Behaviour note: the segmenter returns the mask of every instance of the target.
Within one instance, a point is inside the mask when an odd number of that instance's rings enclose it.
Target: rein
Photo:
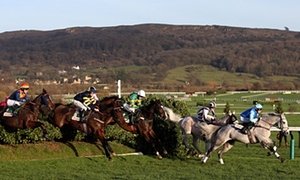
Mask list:
[[[274,124],[272,124],[267,121],[263,119],[260,120],[268,124],[269,126],[270,124],[270,128],[265,127],[260,125],[255,125],[255,127],[259,127],[267,130],[270,130],[273,125]],[[283,131],[282,118],[280,115],[280,127],[281,131]]]

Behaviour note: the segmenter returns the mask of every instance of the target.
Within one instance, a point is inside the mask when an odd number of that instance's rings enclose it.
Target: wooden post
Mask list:
[[[118,80],[117,83],[117,89],[118,87],[117,91],[118,97],[121,98],[121,80]]]

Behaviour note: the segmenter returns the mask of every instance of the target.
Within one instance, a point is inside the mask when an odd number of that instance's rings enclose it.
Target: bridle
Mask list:
[[[288,130],[289,129],[285,130],[284,129],[283,125],[284,123],[283,119],[282,114],[279,115],[273,115],[275,116],[279,116],[280,117],[279,122],[279,126],[281,127],[279,127],[282,133],[283,132],[284,132]],[[264,127],[266,126],[258,125],[254,127],[260,127],[265,129],[270,130],[273,125],[273,124],[264,119],[259,120],[262,121],[271,126],[269,127],[271,128]]]

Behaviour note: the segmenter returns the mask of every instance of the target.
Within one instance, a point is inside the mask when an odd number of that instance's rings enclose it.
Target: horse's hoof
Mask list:
[[[202,158],[206,155],[203,154],[200,154],[199,153],[198,158]]]
[[[223,159],[219,159],[220,164],[222,164],[223,166],[224,162]]]
[[[284,158],[280,158],[280,162],[283,163],[284,163],[285,159]]]
[[[207,162],[208,158],[207,156],[204,156],[201,161],[203,164]]]
[[[164,158],[160,155],[156,157],[160,160],[161,160]]]
[[[116,153],[113,152],[112,154],[111,152],[112,156],[116,156]]]

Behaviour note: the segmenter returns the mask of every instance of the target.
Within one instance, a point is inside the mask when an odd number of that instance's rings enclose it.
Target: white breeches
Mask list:
[[[86,106],[82,103],[80,101],[74,100],[73,103],[74,105],[82,110],[86,111],[90,109],[90,108]]]
[[[8,99],[7,102],[7,106],[10,106],[8,107],[16,105],[20,106],[25,103],[14,100]]]

